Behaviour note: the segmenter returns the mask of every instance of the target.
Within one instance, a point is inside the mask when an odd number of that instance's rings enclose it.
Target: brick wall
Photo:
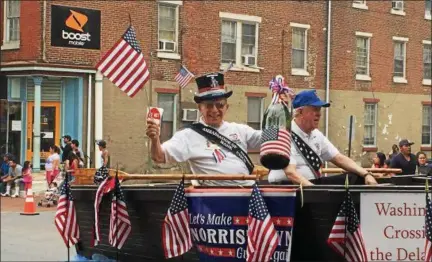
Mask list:
[[[422,86],[423,74],[423,47],[422,40],[431,40],[431,21],[425,19],[425,6],[424,1],[404,1],[405,16],[391,14],[391,1],[366,1],[368,10],[354,8],[351,1],[334,1],[333,6],[333,18],[331,56],[331,90],[349,90],[425,94],[430,94],[430,87]],[[373,34],[370,41],[370,69],[371,81],[355,81],[356,49],[356,31],[365,32]],[[393,83],[393,61],[394,55],[393,36],[407,37],[409,40],[406,46],[406,72],[408,84]]]
[[[10,50],[1,50],[1,61],[19,61],[34,62],[40,58],[42,35],[41,30],[42,20],[41,1],[21,1],[20,12],[20,49]],[[3,43],[4,31],[4,12],[5,2],[1,1],[0,19],[1,27],[1,43]]]

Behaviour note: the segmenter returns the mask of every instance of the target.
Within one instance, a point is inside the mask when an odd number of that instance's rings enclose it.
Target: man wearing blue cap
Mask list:
[[[253,164],[246,152],[250,149],[259,149],[260,143],[261,132],[243,124],[230,123],[223,120],[229,107],[227,99],[232,95],[232,91],[225,91],[224,79],[224,75],[220,73],[212,73],[196,78],[196,82],[198,87],[198,94],[195,95],[194,100],[197,104],[201,115],[200,121],[191,125],[191,126],[175,133],[171,139],[161,144],[159,136],[160,134],[160,126],[152,119],[147,119],[147,129],[146,133],[151,141],[151,155],[153,160],[159,163],[188,162],[193,173],[196,174],[250,174],[253,169]],[[199,184],[222,186],[243,185],[251,185],[254,181],[206,181]],[[194,185],[198,184],[198,181],[193,181]]]
[[[322,161],[328,161],[345,170],[356,175],[364,178],[366,184],[377,184],[376,180],[370,172],[359,166],[351,159],[341,154],[337,149],[318,129],[319,121],[321,117],[321,107],[330,107],[330,104],[323,101],[319,98],[315,90],[306,90],[298,93],[293,100],[294,114],[294,118],[292,122],[292,135],[291,156],[289,166],[283,170],[274,170],[269,173],[269,183],[279,183],[287,181],[297,184],[309,185],[326,183],[327,184],[334,183],[335,179],[327,180],[322,178],[320,171],[322,165]]]

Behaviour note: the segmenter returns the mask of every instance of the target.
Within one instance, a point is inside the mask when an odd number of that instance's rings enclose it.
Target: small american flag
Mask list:
[[[189,218],[187,201],[185,196],[184,181],[181,181],[175,192],[166,216],[165,217],[162,228],[162,237],[164,252],[166,258],[170,258],[178,256],[183,254],[190,250],[192,246],[192,243],[189,226]]]
[[[181,67],[179,73],[176,75],[175,80],[176,81],[178,82],[181,88],[184,88],[191,80],[194,76],[194,75],[187,70],[186,67],[182,66]]]
[[[425,249],[425,261],[432,261],[432,204],[429,196],[429,192],[427,192],[426,197],[426,206],[425,225],[426,238]]]
[[[367,261],[367,255],[360,227],[360,223],[349,191],[347,191],[346,198],[342,204],[328,239],[327,242],[336,252],[342,256],[344,256],[347,261]]]
[[[100,239],[99,220],[99,207],[104,195],[109,192],[114,188],[114,179],[109,177],[109,173],[102,172],[102,177],[105,177],[105,180],[102,181],[97,190],[95,198],[94,207],[94,220],[93,237],[93,241],[92,246],[96,246],[99,244],[101,237]]]
[[[261,144],[260,155],[272,154],[276,154],[283,155],[289,158],[290,157],[291,143],[291,134],[285,129],[280,129],[271,127],[263,130],[261,140]]]
[[[252,193],[249,205],[248,228],[247,233],[248,237],[247,248],[247,262],[256,261],[269,261],[273,254],[277,246],[279,239],[265,202],[256,183],[252,188]]]
[[[234,63],[232,60],[222,72],[222,73],[226,74],[224,73],[228,72],[232,67],[233,69]]]
[[[150,74],[145,60],[138,42],[136,38],[136,34],[134,28],[130,26],[119,41],[110,49],[96,66],[97,69],[115,85],[128,95],[129,97],[133,97],[145,84],[149,80]]]
[[[60,191],[60,197],[58,201],[57,210],[55,216],[55,224],[60,234],[63,239],[65,244],[68,248],[70,247],[69,242],[73,245],[77,243],[80,237],[79,227],[77,223],[76,215],[73,198],[71,192],[70,186],[68,180],[68,176],[67,174],[65,179]]]
[[[131,231],[131,223],[129,217],[125,200],[118,178],[116,176],[115,181],[115,190],[112,192],[113,196],[111,206],[110,226],[109,235],[109,243],[114,247],[121,249],[128,237]]]

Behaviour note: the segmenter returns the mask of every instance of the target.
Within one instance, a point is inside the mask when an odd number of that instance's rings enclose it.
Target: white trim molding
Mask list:
[[[291,71],[291,75],[302,76],[310,76],[309,72],[307,70],[298,68],[292,68]]]
[[[356,75],[356,80],[363,81],[371,81],[371,77],[369,75],[357,74]]]
[[[391,7],[390,13],[395,15],[404,16],[406,15],[406,12],[403,10],[396,10],[392,8]]]
[[[429,86],[431,86],[432,84],[432,80],[430,79],[423,79],[422,81],[422,85]]]
[[[366,10],[368,10],[368,6],[366,5],[366,1],[363,2],[365,3],[357,3],[353,1],[352,6],[354,8]]]
[[[262,18],[257,16],[252,16],[248,15],[238,14],[223,12],[219,12],[219,17],[223,19],[226,19],[238,21],[243,21],[260,23],[262,22]]]
[[[406,78],[402,77],[393,77],[393,82],[396,83],[400,83],[407,84],[408,82]]]
[[[91,69],[86,69],[66,68],[53,67],[33,66],[13,67],[9,67],[1,66],[0,72],[4,72],[23,71],[41,71],[60,72],[81,73],[86,73],[93,74],[97,72],[97,70]]]
[[[179,60],[181,59],[181,55],[177,53],[171,53],[160,51],[158,49],[157,53],[157,57],[160,58],[164,59]]]
[[[357,36],[369,37],[369,38],[373,36],[373,35],[372,33],[364,32],[356,31],[355,34]]]
[[[290,22],[290,27],[302,28],[306,29],[310,29],[310,25],[308,24],[302,24],[298,23]]]
[[[409,38],[396,36],[394,36],[392,37],[393,41],[408,42],[409,40]]]
[[[177,0],[158,0],[158,3],[163,3],[175,5],[183,5],[183,1],[179,0],[175,1]]]
[[[430,40],[422,40],[422,44],[427,45],[431,45],[432,43],[432,41]]]

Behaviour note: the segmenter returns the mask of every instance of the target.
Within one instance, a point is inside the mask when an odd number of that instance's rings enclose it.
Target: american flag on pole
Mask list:
[[[276,154],[283,155],[289,158],[290,157],[291,143],[291,135],[289,131],[283,128],[277,128],[271,127],[263,130],[261,138],[261,145],[260,154],[261,156],[269,154]]]
[[[265,262],[270,260],[277,246],[279,239],[265,202],[256,183],[253,187],[251,198],[249,204],[248,227],[247,233],[248,237],[247,248],[247,262],[255,261],[258,262]]]
[[[75,208],[73,199],[67,175],[66,174],[66,178],[61,188],[60,193],[60,197],[58,201],[57,210],[55,216],[55,224],[60,234],[64,241],[65,245],[69,248],[70,246],[69,244],[75,245],[78,241],[80,237],[79,227],[77,223]]]
[[[354,261],[358,262],[363,261],[367,261],[367,255],[358,217],[349,191],[347,190],[346,197],[337,216],[327,242],[338,254],[345,257],[346,261]]]
[[[113,192],[112,191],[113,196],[111,206],[110,226],[109,235],[109,243],[114,247],[121,249],[128,237],[131,231],[131,224],[123,192],[122,191],[118,177],[115,177],[115,188]]]
[[[131,25],[118,42],[106,53],[102,59],[95,67],[115,85],[128,95],[129,97],[133,97],[140,89],[144,87],[145,83],[149,80],[150,74],[145,60],[138,42],[136,38],[136,34],[134,29]]]
[[[170,258],[182,255],[191,249],[192,245],[191,234],[190,236],[189,219],[188,206],[185,193],[184,185],[184,181],[181,181],[175,192],[169,208],[164,220],[162,228],[162,237],[164,252],[166,258]]]
[[[109,177],[109,173],[103,172],[102,173],[102,177],[105,178],[101,183],[98,188],[96,193],[94,205],[94,220],[93,237],[93,241],[92,246],[96,246],[99,244],[101,237],[100,238],[99,221],[99,207],[102,201],[104,195],[111,191],[114,187],[114,179]]]
[[[425,226],[426,237],[425,248],[425,261],[432,261],[432,204],[429,196],[429,192],[427,190],[426,193],[426,205]]]
[[[181,88],[183,88],[193,79],[194,75],[190,72],[189,72],[185,66],[181,66],[179,73],[176,75],[175,80],[176,81],[178,82]]]

